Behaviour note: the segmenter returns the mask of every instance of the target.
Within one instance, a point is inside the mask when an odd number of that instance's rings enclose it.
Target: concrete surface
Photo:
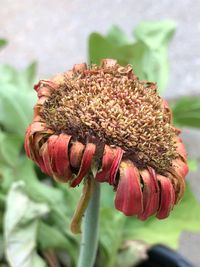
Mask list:
[[[165,96],[174,97],[185,94],[200,94],[200,81],[199,77],[200,59],[200,1],[196,0],[165,0],[161,1],[153,0],[123,0],[110,1],[102,0],[97,1],[87,0],[73,0],[75,1],[63,0],[56,1],[50,0],[0,0],[0,37],[8,38],[9,44],[0,54],[0,62],[13,64],[17,67],[22,68],[32,61],[37,60],[39,64],[39,76],[43,78],[55,73],[63,71],[71,67],[75,63],[86,61],[87,43],[87,38],[89,33],[93,31],[104,33],[114,24],[118,25],[129,34],[139,21],[145,20],[172,19],[176,21],[178,28],[174,39],[170,47],[170,63],[171,71],[169,87]],[[182,235],[180,245],[180,252],[190,259],[197,267],[200,266],[200,234],[186,233]],[[186,131],[184,137],[191,154],[200,156],[199,148],[200,144],[200,140],[199,133],[195,131]],[[197,174],[189,176],[196,195],[200,201],[200,195],[199,178]]]

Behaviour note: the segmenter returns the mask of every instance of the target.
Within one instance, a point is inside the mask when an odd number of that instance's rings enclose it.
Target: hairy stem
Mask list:
[[[99,218],[100,196],[100,187],[99,183],[94,182],[94,190],[92,196],[91,195],[90,201],[85,213],[83,228],[82,240],[81,242],[80,253],[78,263],[78,267],[93,267],[94,265],[95,260],[97,252],[98,244],[98,238]]]

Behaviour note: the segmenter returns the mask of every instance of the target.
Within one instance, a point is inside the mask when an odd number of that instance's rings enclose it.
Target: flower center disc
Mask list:
[[[122,67],[117,64],[115,66],[109,67],[100,67],[93,65],[88,69],[80,71],[74,72],[71,78],[64,75],[64,84],[59,89],[54,91],[50,97],[45,101],[42,116],[45,120],[48,126],[57,133],[63,132],[72,135],[74,139],[78,140],[84,143],[91,141],[120,147],[126,151],[125,155],[133,160],[138,164],[145,166],[149,165],[160,171],[165,171],[170,166],[173,159],[177,157],[176,148],[174,139],[176,135],[175,129],[171,124],[171,113],[157,93],[156,85],[154,83],[142,82],[134,75],[130,66]]]

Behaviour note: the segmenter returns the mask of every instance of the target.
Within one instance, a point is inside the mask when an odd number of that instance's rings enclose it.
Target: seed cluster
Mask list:
[[[168,111],[164,106],[163,101],[157,93],[155,84],[141,81],[133,74],[130,66],[122,67],[120,65],[104,68],[92,65],[89,69],[74,73],[71,78],[65,77],[65,86],[62,85],[59,90],[54,91],[50,97],[44,104],[42,116],[50,127],[56,132],[65,132],[74,136],[79,140],[85,142],[91,138],[100,142],[122,147],[130,157],[134,160],[143,164],[152,166],[158,170],[166,170],[170,166],[173,159],[177,157],[174,139],[176,134],[174,129],[170,122],[170,115]]]

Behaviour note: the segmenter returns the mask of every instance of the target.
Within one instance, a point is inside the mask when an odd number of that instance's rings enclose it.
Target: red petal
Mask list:
[[[39,98],[45,96],[45,97],[49,97],[51,95],[52,91],[52,89],[48,87],[40,87],[38,90],[38,96]]]
[[[71,166],[75,168],[79,168],[80,167],[83,154],[83,152],[85,147],[81,142],[77,141],[76,142],[72,144],[70,151],[70,162]]]
[[[96,145],[91,143],[88,143],[85,148],[82,158],[81,165],[78,173],[76,177],[71,183],[71,187],[74,187],[78,185],[89,171],[91,166],[93,157],[96,149]]]
[[[189,169],[186,163],[184,162],[179,158],[178,158],[174,160],[173,159],[172,166],[173,168],[176,173],[180,176],[184,178],[187,174],[189,170]]]
[[[56,173],[57,169],[56,170],[55,160],[56,156],[55,155],[55,150],[56,142],[58,138],[58,135],[53,135],[49,137],[48,142],[48,149],[49,155],[51,162],[52,169],[53,173]]]
[[[115,149],[115,157],[113,161],[112,165],[110,169],[110,175],[108,181],[109,179],[109,184],[112,185],[116,185],[116,181],[115,180],[117,172],[119,168],[119,165],[121,161],[124,151],[125,150],[120,149],[122,148],[119,148],[119,147]]]
[[[170,179],[173,185],[175,193],[175,204],[179,202],[179,201],[183,196],[185,189],[185,179],[177,174],[172,172],[173,173],[168,173],[166,176]]]
[[[56,83],[50,80],[40,80],[38,84],[34,85],[34,88],[37,93],[39,93],[39,92],[43,86],[46,86],[51,88],[52,89],[57,89],[57,87]]]
[[[71,172],[69,159],[68,152],[68,148],[71,137],[71,136],[64,134],[60,134],[56,140],[55,139],[51,140],[49,145],[50,147],[49,153],[51,153],[51,158],[53,169],[56,174],[55,179],[59,180],[61,182],[66,182],[71,178],[72,174]]]
[[[139,172],[141,176],[143,181],[143,204],[144,208],[143,213],[138,216],[139,219],[144,220],[145,220],[150,216],[156,213],[159,207],[159,189],[155,173],[155,171],[143,170]]]
[[[35,160],[35,151],[33,143],[33,136],[35,133],[39,133],[45,131],[46,129],[46,124],[44,123],[38,122],[34,122],[27,127],[26,131],[25,142],[24,147],[28,157],[32,159],[33,160]]]
[[[116,192],[115,205],[116,209],[122,211],[125,215],[129,216],[134,215],[141,214],[143,210],[142,193],[140,183],[140,175],[137,168],[135,166],[130,160],[125,160],[127,161],[122,161],[120,165],[120,177]]]
[[[47,142],[43,144],[40,150],[40,154],[42,157],[45,168],[43,168],[43,173],[44,171],[47,175],[52,176],[53,176],[53,172],[52,170],[51,163],[49,155],[48,147]]]
[[[98,182],[109,182],[110,184],[114,182],[115,181],[115,177],[118,170],[119,164],[121,160],[121,158],[123,154],[121,149],[119,148],[111,148],[110,146],[106,145],[105,144],[104,151],[102,161],[102,165],[101,169],[97,174],[95,178]]]
[[[30,135],[30,131],[31,125],[29,125],[26,130],[25,138],[24,147],[26,153],[29,158],[31,158],[30,144],[29,139]]]
[[[160,206],[158,211],[156,217],[160,219],[163,219],[169,216],[170,211],[172,210],[175,202],[175,194],[174,189],[171,182],[169,178],[159,175],[157,175],[157,178],[160,183],[160,190],[161,188],[160,197]]]
[[[183,144],[181,139],[180,137],[176,137],[176,143],[177,149],[176,149],[179,155],[186,161],[187,159],[187,154],[184,144]]]

